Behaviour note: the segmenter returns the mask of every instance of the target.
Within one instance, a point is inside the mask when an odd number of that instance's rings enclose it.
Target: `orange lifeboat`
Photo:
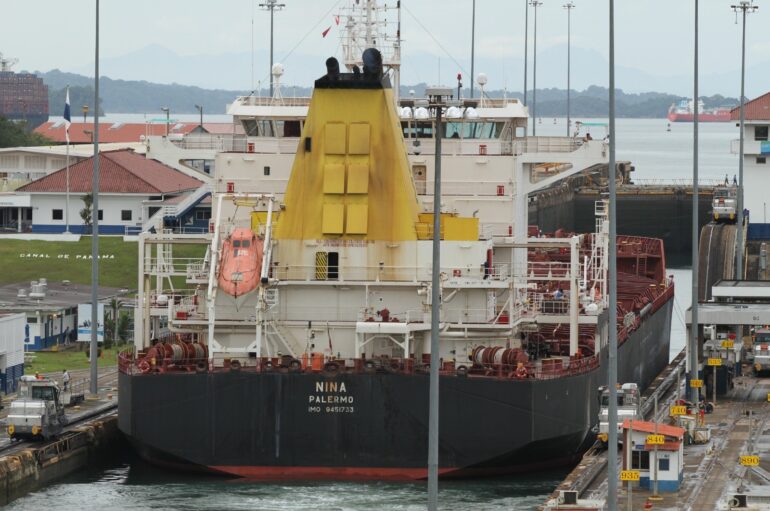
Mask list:
[[[236,228],[224,241],[222,245],[222,253],[218,281],[219,288],[226,293],[234,297],[242,296],[252,291],[258,286],[263,257],[263,240],[259,239],[249,228]]]

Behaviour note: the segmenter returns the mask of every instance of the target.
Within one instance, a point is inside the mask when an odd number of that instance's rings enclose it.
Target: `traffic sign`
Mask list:
[[[721,358],[708,358],[707,361],[707,365],[710,366],[721,366],[722,362]]]
[[[735,341],[727,339],[729,340],[723,340],[721,343],[722,348],[729,349],[733,349],[734,347],[734,342]]]
[[[640,481],[640,472],[636,470],[622,470],[620,474],[620,481]]]
[[[758,466],[760,460],[759,456],[753,455],[741,455],[740,458],[740,464],[744,466]]]
[[[690,380],[690,386],[693,388],[702,388],[703,386],[703,380],[697,379],[692,379],[694,380]]]
[[[683,405],[676,405],[670,407],[670,415],[672,416],[683,415],[687,415],[687,407]]]
[[[646,441],[647,445],[662,445],[665,443],[665,439],[664,435],[658,434],[652,434],[647,436]]]

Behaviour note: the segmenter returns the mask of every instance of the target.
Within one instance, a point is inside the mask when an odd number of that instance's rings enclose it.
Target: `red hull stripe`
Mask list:
[[[427,479],[427,468],[358,467],[309,467],[299,466],[295,467],[271,466],[209,466],[213,470],[249,479],[259,480],[312,479],[335,480],[385,480],[398,481]],[[439,474],[446,474],[455,470],[454,468],[439,468]]]

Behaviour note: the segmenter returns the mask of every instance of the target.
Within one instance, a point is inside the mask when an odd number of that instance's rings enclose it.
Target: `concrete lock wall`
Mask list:
[[[43,486],[68,475],[114,452],[115,447],[124,441],[117,427],[117,416],[113,415],[104,419],[98,420],[63,435],[61,439],[37,446],[33,445],[28,449],[0,458],[0,506],[3,506],[20,497]]]

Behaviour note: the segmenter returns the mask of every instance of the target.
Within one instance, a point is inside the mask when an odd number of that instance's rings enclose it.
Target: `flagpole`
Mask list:
[[[66,122],[65,126],[66,132],[66,189],[65,212],[65,234],[69,234],[69,220],[70,198],[70,181],[69,177],[70,163],[70,149],[69,126],[70,121],[69,100],[69,86],[67,86],[65,106]]]

